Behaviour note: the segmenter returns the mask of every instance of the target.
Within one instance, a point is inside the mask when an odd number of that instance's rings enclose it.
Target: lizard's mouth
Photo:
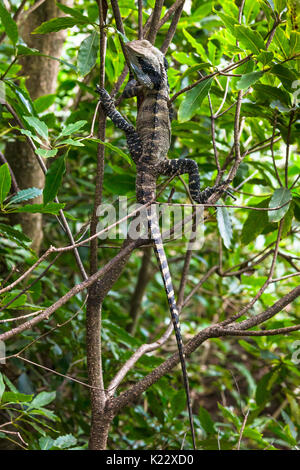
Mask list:
[[[128,56],[130,64],[132,71],[136,77],[138,82],[142,85],[147,86],[145,87],[153,89],[153,84],[148,74],[144,71],[142,66],[143,62],[143,58],[134,54],[129,50],[128,51]]]

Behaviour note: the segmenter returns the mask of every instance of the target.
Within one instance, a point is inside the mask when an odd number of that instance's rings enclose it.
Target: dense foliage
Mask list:
[[[257,296],[257,300],[238,322],[265,311],[299,285],[299,231],[300,209],[299,174],[300,170],[298,109],[300,34],[297,28],[297,2],[281,0],[237,1],[191,1],[185,5],[172,42],[167,52],[169,85],[175,111],[169,158],[189,157],[197,160],[203,188],[212,185],[219,169],[226,175],[236,163],[238,169],[231,189],[235,199],[226,196],[217,203],[231,206],[207,209],[203,246],[192,253],[185,292],[193,294],[184,307],[181,320],[183,336],[186,342],[204,328],[233,316]],[[30,241],[19,224],[9,226],[8,213],[43,213],[44,237],[41,254],[51,246],[60,247],[71,245],[57,217],[62,208],[75,239],[87,238],[94,203],[98,121],[92,127],[97,99],[95,87],[99,80],[99,14],[96,2],[76,1],[72,9],[60,4],[65,16],[42,23],[34,33],[44,34],[69,28],[60,63],[56,92],[32,101],[27,91],[20,58],[41,53],[25,44],[13,18],[20,2],[10,1],[10,12],[0,3],[1,33],[0,62],[0,151],[4,157],[7,142],[20,141],[34,145],[37,155],[44,158],[48,168],[44,191],[32,187],[14,191],[8,166],[4,159],[0,168],[1,236],[1,290],[15,281],[40,258],[30,247]],[[300,372],[299,335],[296,329],[286,334],[247,337],[227,336],[211,338],[194,351],[188,362],[198,447],[204,449],[299,449],[300,426],[299,385]],[[0,385],[1,407],[0,437],[29,449],[86,448],[89,436],[91,408],[87,383],[85,326],[86,290],[80,290],[46,319],[5,341],[6,355],[11,357],[1,367]],[[140,248],[133,252],[120,277],[104,300],[102,312],[102,359],[106,386],[139,345],[156,340],[168,325],[169,316],[165,294],[154,256],[148,261],[146,286],[140,304],[135,310],[136,324],[133,332],[132,315],[141,261],[147,257],[147,250]],[[184,439],[186,449],[191,447],[185,399],[179,367],[165,375],[129,406],[121,410],[113,419],[108,438],[108,449],[179,449]],[[72,250],[48,255],[32,272],[10,290],[1,294],[1,333],[7,332],[29,318],[9,322],[13,318],[38,312],[52,305],[82,280]],[[120,195],[132,201],[135,195],[135,168],[128,156],[125,137],[107,120],[102,202],[115,203]],[[105,88],[111,92],[123,70],[124,58],[109,2],[106,29]],[[118,387],[117,395],[148,374],[177,349],[173,336],[163,347],[141,357]],[[300,303],[298,298],[264,322],[263,328],[269,330],[297,326],[300,315]],[[186,255],[186,243],[175,241],[165,243],[175,286],[179,287]],[[137,39],[138,9],[134,0],[119,0],[119,5],[127,39]],[[182,177],[172,180],[158,199],[165,203],[172,194],[172,202],[191,203]],[[124,240],[99,240],[98,261],[100,268],[114,257]],[[136,101],[123,100],[118,109],[134,124],[136,116]],[[87,242],[77,250],[85,267],[89,271],[89,246]],[[172,16],[159,30],[155,45],[162,47]],[[144,1],[143,20],[147,20],[155,4],[154,0]],[[197,289],[193,289],[211,268],[210,277]],[[175,2],[166,1],[161,18]],[[35,198],[42,193],[44,201],[36,205]],[[251,331],[262,330],[258,324]]]

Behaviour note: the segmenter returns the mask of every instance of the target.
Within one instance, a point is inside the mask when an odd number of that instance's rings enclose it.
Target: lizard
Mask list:
[[[146,204],[155,200],[157,178],[162,175],[171,176],[189,174],[189,191],[194,202],[202,204],[206,202],[211,195],[217,192],[222,193],[227,182],[200,190],[200,181],[198,165],[194,160],[185,158],[179,159],[168,159],[167,154],[170,146],[172,114],[168,105],[169,99],[169,87],[167,73],[168,63],[162,52],[145,39],[139,39],[124,44],[130,67],[130,73],[129,80],[121,96],[125,98],[138,97],[138,110],[136,122],[136,128],[122,116],[116,108],[113,100],[107,91],[98,85],[96,90],[100,95],[101,105],[105,115],[111,119],[115,126],[125,132],[129,152],[136,166],[136,198],[138,203]],[[181,334],[178,308],[176,302],[173,285],[160,231],[156,212],[151,209],[151,205],[146,209],[148,225],[162,277],[168,301],[171,317],[176,338],[186,396],[188,413],[193,446],[196,450],[196,444],[189,384],[186,365],[184,348]]]

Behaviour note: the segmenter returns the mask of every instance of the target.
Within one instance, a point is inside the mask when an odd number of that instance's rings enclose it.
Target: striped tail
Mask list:
[[[189,382],[187,373],[184,349],[180,328],[179,316],[170,272],[167,260],[159,227],[159,225],[155,209],[151,211],[151,205],[147,210],[147,217],[152,238],[154,242],[155,252],[159,265],[168,300],[170,312],[176,338],[178,350],[181,366],[183,379],[186,395],[187,405],[191,432],[194,450],[196,450],[195,435],[191,403]]]

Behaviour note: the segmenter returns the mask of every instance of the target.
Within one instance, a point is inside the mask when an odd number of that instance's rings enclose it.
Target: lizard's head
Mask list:
[[[139,83],[149,88],[158,90],[167,80],[166,68],[167,64],[165,57],[160,50],[155,47],[147,40],[135,40],[125,44],[126,49],[131,68]]]

